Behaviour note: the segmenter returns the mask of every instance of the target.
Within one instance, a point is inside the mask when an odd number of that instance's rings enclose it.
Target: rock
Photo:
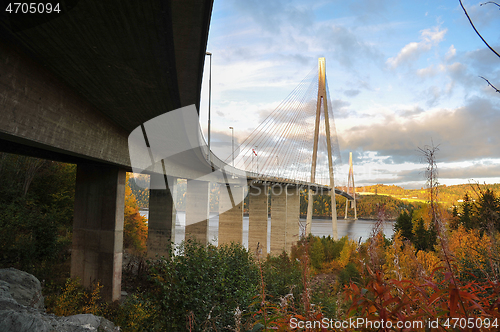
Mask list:
[[[37,309],[44,309],[44,299],[42,295],[42,289],[39,280],[31,274],[12,268],[7,269],[0,269],[0,279],[10,285],[9,291],[13,299],[18,303],[25,306],[30,306]]]
[[[65,317],[59,317],[52,314],[45,313],[43,296],[41,294],[41,285],[37,278],[32,275],[25,272],[11,268],[9,269],[0,269],[0,332],[87,332],[91,331],[102,332],[114,332],[120,330],[112,322],[104,318],[90,314],[82,314]]]
[[[41,332],[47,332],[51,331],[51,325],[44,320],[43,320],[41,312],[32,311],[24,309],[20,309],[19,311],[13,310],[0,310],[0,331],[11,332],[30,332],[34,331]]]

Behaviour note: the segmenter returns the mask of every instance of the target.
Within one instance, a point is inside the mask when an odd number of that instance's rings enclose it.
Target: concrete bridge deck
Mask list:
[[[120,298],[123,240],[123,221],[125,173],[132,170],[128,142],[129,134],[148,120],[187,105],[199,105],[203,69],[213,0],[151,0],[147,1],[117,0],[60,0],[61,13],[41,15],[11,15],[5,12],[0,13],[0,151],[27,155],[77,164],[77,169],[71,274],[80,278],[85,286],[97,279],[102,281],[104,297],[110,301]],[[188,210],[185,217],[193,221],[188,233],[201,239],[206,236],[207,202],[208,189],[207,182],[195,180],[214,169],[225,169],[232,173],[231,168],[213,155],[207,159],[208,150],[190,151],[195,171],[191,177],[183,173],[186,164],[166,164],[173,176],[188,178]],[[148,250],[152,253],[162,253],[170,244],[175,223],[174,188],[152,188],[150,192]],[[272,251],[288,250],[298,235],[299,196],[296,191],[287,189],[271,197],[272,231]],[[242,211],[241,187],[229,176],[230,195],[221,195],[220,233],[221,243],[240,239]],[[252,249],[267,233],[268,191],[261,190],[252,197],[249,242]],[[294,186],[309,186],[284,179],[264,179],[254,174],[247,174],[246,179],[257,180],[255,187],[278,183]],[[163,175],[153,175],[155,181],[164,181]],[[266,225],[260,223],[265,217]],[[336,189],[337,194],[346,195]]]

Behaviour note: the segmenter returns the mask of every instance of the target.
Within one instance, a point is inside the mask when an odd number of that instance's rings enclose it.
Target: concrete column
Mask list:
[[[249,188],[249,233],[248,246],[250,252],[257,253],[257,244],[259,251],[258,253],[264,258],[267,254],[267,244],[268,222],[268,187],[264,185],[251,184]]]
[[[287,209],[287,200],[286,185],[275,185],[271,187],[271,234],[270,253],[273,255],[278,255],[282,253],[286,248],[286,231]]]
[[[227,186],[224,184],[220,184],[219,205],[219,228],[218,243],[219,245],[226,244],[233,242],[242,243],[243,209],[244,187],[232,185]]]
[[[186,217],[185,240],[192,239],[204,244],[208,243],[208,223],[209,219],[210,189],[210,182],[194,180],[187,180],[186,203]]]
[[[300,229],[299,227],[300,207],[300,193],[298,187],[291,187],[284,185],[271,186],[271,255],[280,255],[284,250],[289,253],[293,244],[298,241]]]
[[[285,246],[285,250],[289,253],[291,253],[291,249],[293,244],[299,240],[300,227],[299,223],[300,215],[300,194],[299,187],[293,187],[289,186],[291,187],[287,187],[287,210],[286,229]]]
[[[164,189],[166,186],[163,174],[153,174],[150,181],[151,185],[149,203],[148,235],[147,252],[147,257],[152,258],[159,256],[168,256],[169,251],[173,242],[175,242],[175,233],[176,211],[174,203],[175,197],[175,187],[176,179],[172,178],[169,182],[173,188]]]
[[[118,167],[101,164],[78,164],[77,168],[73,233],[72,255],[71,260],[71,276],[80,278],[84,286],[89,287],[93,281],[99,281],[103,286],[102,293],[105,300],[112,301],[120,299],[121,293],[122,262],[125,186],[126,172]]]

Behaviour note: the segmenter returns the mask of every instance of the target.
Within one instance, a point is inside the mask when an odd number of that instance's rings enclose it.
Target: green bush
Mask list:
[[[257,267],[248,251],[238,244],[218,247],[201,245],[195,242],[188,241],[179,248],[179,254],[164,258],[152,263],[151,274],[152,287],[149,291],[148,298],[152,301],[156,311],[154,320],[158,323],[159,331],[181,331],[186,329],[186,318],[191,317],[194,326],[193,331],[219,331],[235,324],[234,314],[237,309],[244,310],[249,307],[254,296],[258,295],[259,275]]]
[[[343,288],[343,286],[348,284],[351,282],[359,282],[360,280],[360,274],[356,267],[355,263],[350,262],[341,270],[338,277],[338,281],[339,289]]]
[[[273,256],[269,255],[266,260],[262,265],[264,281],[266,286],[266,295],[269,296],[271,301],[278,303],[282,297],[292,294],[295,302],[298,302],[303,291],[302,268],[297,260],[291,260],[287,253],[283,252],[280,256]]]

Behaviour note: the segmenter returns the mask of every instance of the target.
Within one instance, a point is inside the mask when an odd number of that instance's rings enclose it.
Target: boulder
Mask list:
[[[99,332],[114,332],[120,330],[112,322],[101,317],[90,314],[82,314],[65,317],[59,317],[52,314],[46,314],[44,307],[44,301],[39,280],[32,275],[22,271],[11,268],[9,269],[0,269],[0,331],[5,332],[86,332],[92,331]]]
[[[12,268],[7,269],[0,269],[0,280],[10,285],[9,292],[14,300],[21,305],[33,307],[37,309],[44,309],[44,299],[42,295],[42,289],[40,281],[35,277],[29,273]]]

